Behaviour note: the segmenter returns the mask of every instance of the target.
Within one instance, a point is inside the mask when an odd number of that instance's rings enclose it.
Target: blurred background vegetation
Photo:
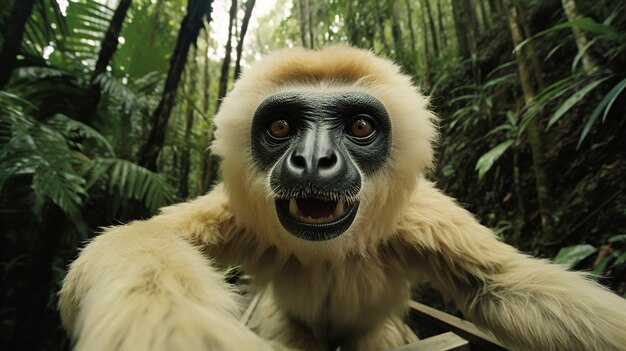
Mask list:
[[[219,178],[218,161],[206,149],[212,138],[212,119],[222,98],[242,71],[262,55],[278,48],[299,46],[318,48],[331,43],[351,43],[395,60],[431,100],[441,119],[442,143],[437,147],[438,165],[431,177],[504,240],[533,255],[554,258],[557,262],[596,273],[598,279],[622,296],[626,291],[626,117],[626,10],[623,0],[265,0],[3,0],[0,4],[0,270],[1,278],[0,333],[2,350],[64,350],[70,347],[56,314],[56,294],[69,262],[98,228],[149,216],[162,206],[206,193]]]

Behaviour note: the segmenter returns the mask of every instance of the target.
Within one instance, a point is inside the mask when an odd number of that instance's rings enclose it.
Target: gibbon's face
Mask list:
[[[251,146],[253,160],[259,169],[270,174],[270,186],[275,196],[275,210],[281,224],[288,232],[302,239],[315,241],[328,240],[343,234],[352,225],[359,207],[358,195],[362,185],[362,175],[371,175],[383,166],[389,156],[391,141],[391,125],[388,114],[383,104],[372,95],[362,92],[310,92],[288,91],[269,96],[258,107],[253,117],[251,129]]]
[[[222,158],[223,180],[236,221],[251,233],[250,240],[255,245],[273,246],[300,257],[343,256],[350,252],[365,252],[393,233],[404,208],[419,179],[432,164],[431,142],[435,139],[434,116],[427,108],[428,102],[392,62],[375,56],[370,52],[345,46],[330,46],[318,51],[292,49],[279,51],[254,64],[235,84],[234,88],[224,100],[215,119],[216,137],[211,149]]]

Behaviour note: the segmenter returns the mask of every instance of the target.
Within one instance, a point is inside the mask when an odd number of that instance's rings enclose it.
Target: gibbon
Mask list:
[[[153,218],[107,229],[85,247],[70,268],[60,293],[60,310],[63,323],[75,342],[75,350],[383,350],[407,343],[402,319],[407,312],[411,286],[424,278],[457,304],[467,318],[492,333],[511,350],[626,350],[626,301],[581,274],[527,255],[504,243],[452,199],[441,193],[425,176],[433,163],[432,143],[437,139],[436,117],[428,108],[428,101],[396,65],[369,52],[346,46],[332,46],[316,51],[293,49],[279,51],[254,64],[236,83],[215,118],[216,136],[211,149],[222,158],[223,183],[207,194],[192,201],[164,208]],[[258,309],[262,323],[255,334],[238,321],[238,298],[219,272],[227,265],[241,263],[264,293]]]

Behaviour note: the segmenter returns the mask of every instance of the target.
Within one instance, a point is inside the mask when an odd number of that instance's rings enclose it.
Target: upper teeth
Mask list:
[[[330,223],[344,216],[346,207],[345,201],[339,200],[332,214],[324,217],[315,218],[308,216],[301,211],[298,206],[295,198],[290,198],[289,203],[289,213],[291,217],[296,219],[302,222],[316,224]]]

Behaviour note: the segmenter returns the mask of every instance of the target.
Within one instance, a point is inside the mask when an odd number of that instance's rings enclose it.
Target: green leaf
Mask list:
[[[474,112],[474,105],[469,105],[458,110],[450,117],[454,120],[455,120],[464,116],[469,115],[470,115],[473,110]],[[452,125],[449,127],[452,128]]]
[[[595,275],[601,275],[605,270],[608,263],[614,258],[610,256],[604,256],[601,261],[596,264],[591,272]]]
[[[553,261],[558,264],[562,264],[571,267],[575,266],[578,263],[597,251],[598,250],[594,247],[585,243],[584,245],[580,245],[565,247],[560,250],[556,256]]]
[[[98,182],[104,182],[111,193],[115,192],[124,197],[134,199],[142,202],[153,212],[160,208],[173,202],[174,196],[174,189],[167,183],[163,177],[129,161],[115,158],[96,158],[89,168],[89,173],[91,178],[88,184],[90,186]]]
[[[493,76],[498,72],[502,70],[516,65],[517,64],[515,60],[511,60],[513,61],[506,62],[500,65],[495,68],[487,75],[486,80],[490,80],[492,76]],[[515,74],[511,74],[514,76],[515,76]]]
[[[485,104],[489,109],[493,109],[493,99],[490,97],[486,97],[485,100]]]
[[[41,123],[31,116],[19,113],[0,114],[0,126],[7,129],[2,132],[8,132],[9,142],[5,144],[0,144],[0,188],[9,177],[24,174],[32,174],[32,180],[31,189],[41,205],[32,207],[35,211],[43,205],[43,199],[48,199],[60,207],[74,221],[80,219],[80,212],[86,192],[84,179],[78,174],[77,168],[81,167],[83,161],[78,157],[76,152],[69,149],[65,137],[59,132]]]
[[[607,94],[598,104],[586,122],[577,145],[578,149],[588,134],[592,126],[597,119],[601,111],[604,110],[603,122],[606,117],[616,99],[626,87],[626,78],[614,86]]]
[[[481,179],[486,174],[493,165],[509,147],[513,144],[514,140],[508,140],[493,148],[479,158],[474,169],[478,171],[479,179]]]
[[[605,81],[611,77],[605,77],[605,78],[593,81],[589,84],[583,88],[572,95],[566,100],[563,103],[552,116],[549,121],[546,129],[548,129],[555,123],[577,103],[584,98],[587,94],[598,86]]]
[[[463,95],[450,100],[447,105],[451,105],[458,101],[467,100],[479,99],[482,96],[479,94],[466,94],[468,95]]]
[[[66,139],[70,139],[73,137],[72,133],[76,133],[83,138],[88,139],[92,139],[101,146],[108,154],[113,155],[114,153],[113,148],[105,137],[91,127],[83,123],[68,117],[62,114],[57,114],[46,123],[64,135]]]
[[[517,124],[517,119],[515,115],[512,111],[511,112],[510,110],[506,112],[506,117],[509,124],[513,126]]]
[[[514,126],[513,126],[509,124],[503,124],[495,128],[490,131],[484,136],[485,138],[497,133],[503,130],[509,130],[513,129]]]
[[[568,28],[577,27],[587,32],[603,35],[610,39],[615,40],[619,40],[624,37],[613,27],[609,25],[597,22],[590,18],[585,17],[572,20],[564,23],[558,24],[544,31],[537,34],[536,36],[553,32],[559,30]]]
[[[563,23],[558,24],[534,35],[532,37],[525,40],[515,47],[514,51],[518,51],[530,41],[542,36],[564,29],[575,27],[577,27],[587,32],[599,34],[605,36],[607,39],[616,41],[623,40],[623,36],[613,27],[607,24],[599,23],[590,18],[584,17],[585,18],[580,18]]]
[[[622,252],[617,258],[615,262],[615,265],[620,265],[626,262],[626,252]]]
[[[602,121],[604,122],[613,104],[617,98],[622,92],[626,86],[626,79],[624,79],[613,88],[607,95],[607,96],[611,96],[611,99],[606,108],[603,115]]]
[[[591,40],[581,48],[578,51],[572,63],[572,67],[571,68],[572,72],[575,71],[576,67],[582,58],[589,48],[590,47],[597,42],[597,38],[595,38]]]
[[[554,46],[546,56],[544,59],[544,61],[548,61],[556,52],[568,43],[567,41],[561,41],[559,44]]]
[[[610,243],[612,243],[622,241],[626,241],[626,234],[620,234],[612,236],[608,239],[609,244]]]
[[[575,73],[548,86],[540,91],[535,100],[531,105],[527,106],[526,110],[523,115],[522,127],[520,133],[525,128],[525,124],[538,113],[549,103],[556,100],[569,91],[578,84],[579,80],[583,79],[587,76],[579,73]]]
[[[508,74],[503,76],[495,78],[485,83],[482,88],[486,90],[487,89],[497,85],[510,79],[514,78],[517,74]]]

